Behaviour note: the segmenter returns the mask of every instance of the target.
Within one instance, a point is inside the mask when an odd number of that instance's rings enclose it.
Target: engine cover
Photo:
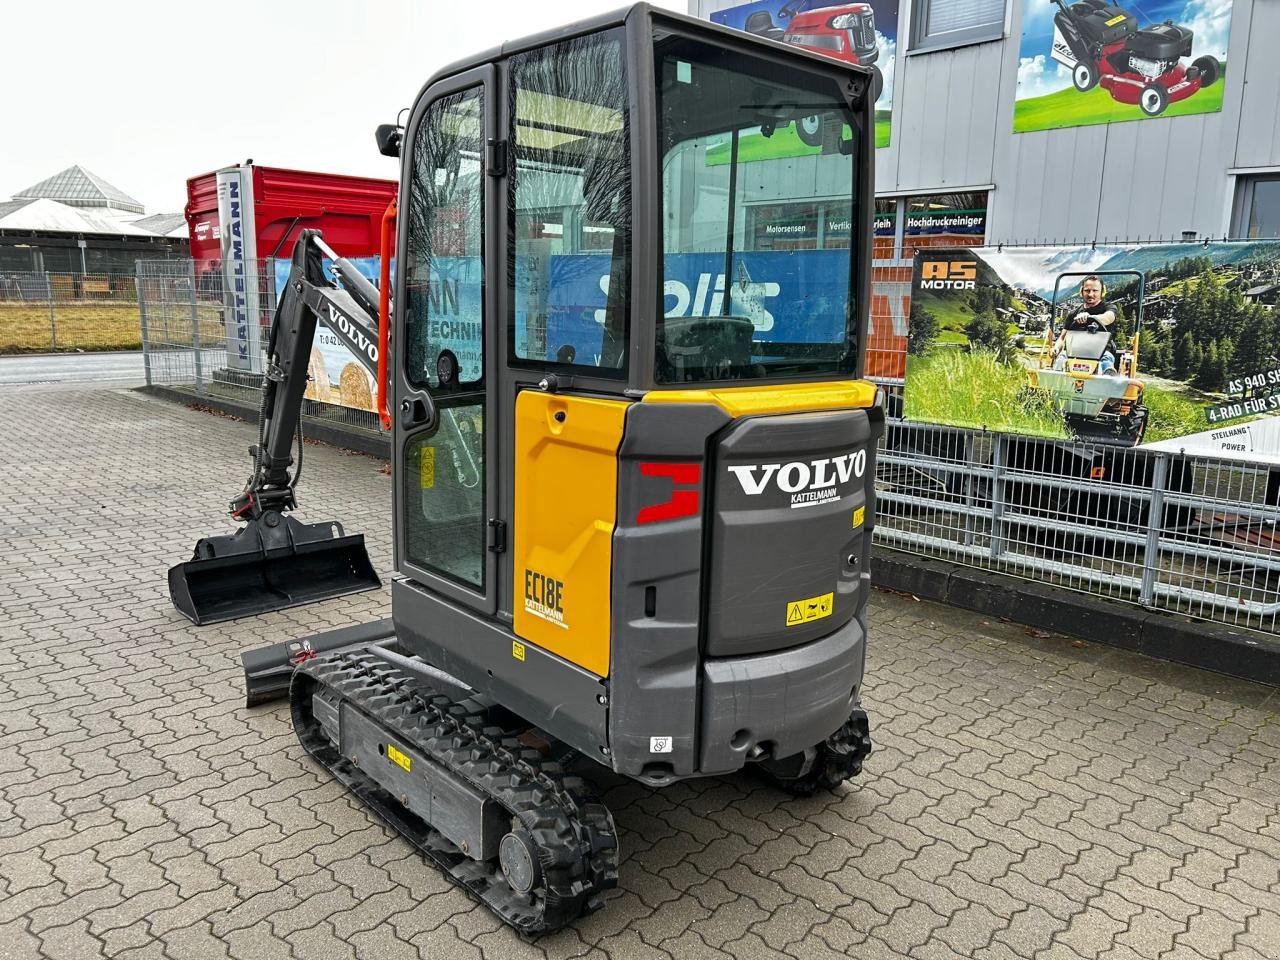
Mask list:
[[[733,657],[787,649],[832,633],[852,618],[865,600],[864,571],[868,569],[868,537],[873,490],[872,424],[866,409],[830,411],[744,418],[727,431],[719,443],[713,465],[714,487],[706,580],[707,618],[704,649],[708,657]]]

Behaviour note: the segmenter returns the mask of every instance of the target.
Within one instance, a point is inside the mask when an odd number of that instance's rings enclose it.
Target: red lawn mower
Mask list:
[[[1219,80],[1222,65],[1212,56],[1200,56],[1189,66],[1182,65],[1182,58],[1191,56],[1193,32],[1170,21],[1140,30],[1133,15],[1102,0],[1079,0],[1068,5],[1066,0],[1049,0],[1060,8],[1053,18],[1057,31],[1069,50],[1054,49],[1054,59],[1064,63],[1062,53],[1070,53],[1073,83],[1078,91],[1085,92],[1100,84],[1118,102],[1137,105],[1148,116],[1159,116],[1171,103],[1183,100]]]
[[[854,65],[873,66],[873,99],[878,99],[883,88],[883,73],[875,64],[879,51],[876,43],[874,13],[869,3],[849,3],[810,9],[810,0],[791,0],[777,11],[778,21],[786,21],[785,28],[776,24],[767,9],[749,14],[744,25],[744,31],[815,52]],[[796,129],[800,139],[810,146],[819,146],[823,142],[820,120],[814,115],[796,123]]]

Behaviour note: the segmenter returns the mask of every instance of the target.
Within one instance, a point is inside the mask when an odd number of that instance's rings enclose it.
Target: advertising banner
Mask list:
[[[918,251],[914,263],[903,415],[913,420],[1065,440],[1081,440],[1280,463],[1280,240],[1082,247],[943,248]]]
[[[372,375],[337,331],[330,327],[328,318],[323,316],[317,327],[308,365],[308,383],[304,393],[305,398],[329,404],[375,412],[376,385]],[[349,258],[359,272],[376,285],[378,280],[379,257]],[[275,259],[274,267],[277,303],[287,283],[291,263],[285,259]],[[325,259],[323,263],[326,275],[332,280],[331,261]]]
[[[850,63],[871,66],[880,89],[875,102],[875,146],[889,146],[899,0],[875,0],[857,3],[842,3],[831,0],[758,0],[711,13],[712,21]],[[777,131],[767,142],[771,157],[802,156],[819,152],[820,145],[804,141],[804,132],[789,129]]]
[[[256,233],[250,171],[238,167],[216,172],[216,184],[220,231],[220,249],[226,305],[225,318],[228,367],[233,369],[262,373],[259,321],[259,294],[256,275]]]
[[[1022,31],[1013,129],[1015,133],[1170,116],[1219,112],[1222,106],[1232,0],[1147,0],[1142,4],[1096,0],[1023,0]]]
[[[442,257],[433,259],[430,284],[421,293],[428,319],[422,331],[421,354],[432,359],[430,369],[434,369],[434,358],[446,349],[458,359],[458,378],[465,383],[480,380],[482,361],[480,321],[483,284],[479,257]],[[363,362],[351,346],[364,340],[362,334],[332,329],[336,319],[321,315],[308,365],[309,382],[304,397],[326,403],[375,413],[376,384],[370,366],[376,366],[376,347],[366,350]],[[377,286],[380,257],[348,258],[358,271]],[[274,265],[277,298],[282,294],[289,275],[290,261],[277,258]],[[326,276],[334,280],[330,260],[322,261]],[[393,259],[390,273],[394,283],[396,266]]]

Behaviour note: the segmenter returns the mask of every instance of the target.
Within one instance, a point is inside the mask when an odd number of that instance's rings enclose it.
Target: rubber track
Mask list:
[[[796,796],[809,796],[821,790],[833,791],[841,784],[862,772],[863,763],[872,750],[867,714],[859,707],[839,730],[818,746],[818,755],[811,770],[801,777],[793,778],[768,777],[776,786]]]
[[[501,729],[486,725],[487,706],[475,700],[458,702],[441,695],[372,654],[357,650],[320,656],[296,668],[289,695],[295,730],[308,753],[338,780],[466,890],[526,938],[550,932],[603,905],[605,891],[616,886],[618,873],[617,837],[610,812],[588,790],[584,781]],[[493,865],[473,861],[338,752],[312,714],[312,697],[318,684],[330,689],[398,739],[410,745],[500,803],[526,829],[539,851],[544,882],[531,898],[514,893]]]

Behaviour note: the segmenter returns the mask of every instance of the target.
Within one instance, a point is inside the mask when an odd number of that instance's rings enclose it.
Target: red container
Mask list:
[[[218,188],[218,175],[239,169],[247,203],[252,208],[253,238],[245,238],[244,258],[289,258],[300,229],[317,228],[323,231],[325,240],[338,254],[349,257],[378,256],[382,215],[398,191],[396,181],[250,165],[238,165],[192,177],[187,182],[187,202],[184,213],[188,224],[192,257],[199,261],[219,261],[222,257]]]

